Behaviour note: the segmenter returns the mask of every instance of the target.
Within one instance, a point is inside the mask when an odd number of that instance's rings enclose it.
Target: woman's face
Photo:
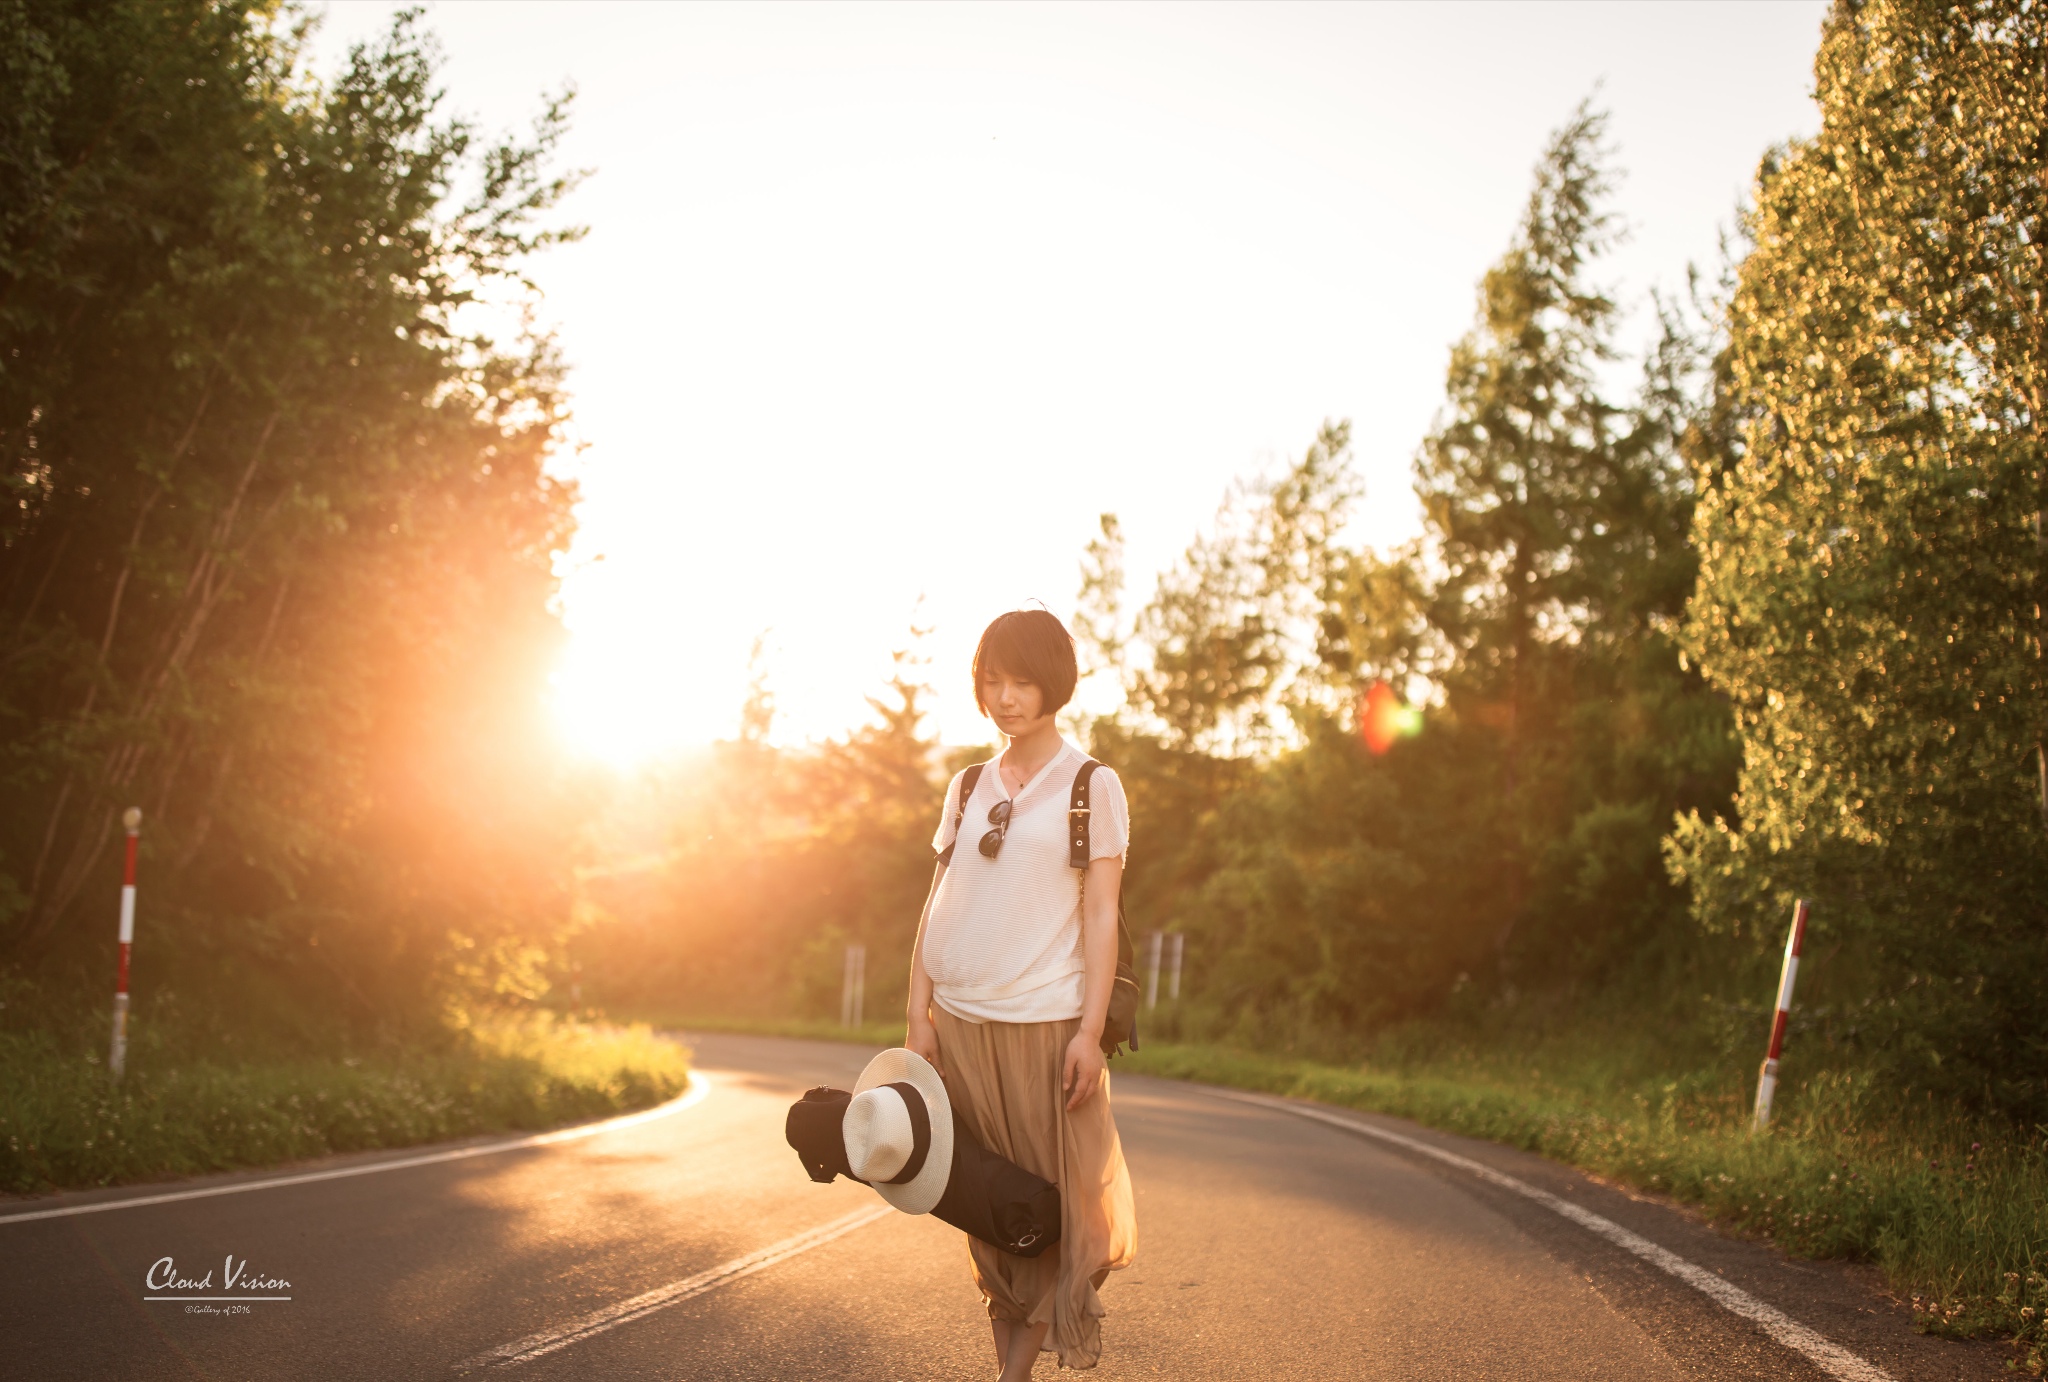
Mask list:
[[[984,671],[980,686],[982,701],[990,717],[1001,732],[1013,738],[1029,734],[1050,718],[1044,712],[1044,691],[1037,683],[1023,676],[996,669]]]

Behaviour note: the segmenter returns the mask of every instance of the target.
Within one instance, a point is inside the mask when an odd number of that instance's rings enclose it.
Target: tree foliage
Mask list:
[[[610,859],[585,876],[585,895],[594,925],[573,943],[607,998],[666,1015],[796,1012],[817,1018],[837,1013],[845,945],[867,946],[869,1020],[884,1020],[902,1008],[915,926],[933,867],[929,844],[951,770],[986,757],[987,749],[943,753],[925,725],[927,686],[914,629],[911,644],[897,651],[884,695],[869,697],[875,718],[849,735],[817,745],[784,748],[747,736],[650,775],[595,831]]]
[[[1127,888],[1134,925],[1189,934],[1187,1029],[1264,1041],[1335,1043],[1409,1014],[1586,990],[1659,965],[1711,984],[1757,971],[1795,894],[1820,900],[1817,1024],[1908,1084],[2042,1117],[2048,717],[2042,658],[2048,317],[2048,19],[2024,1],[1841,0],[1816,63],[1823,131],[1765,159],[1733,274],[1702,300],[1665,304],[1639,383],[1619,388],[1618,299],[1598,275],[1617,233],[1602,114],[1584,105],[1550,139],[1505,252],[1480,281],[1473,329],[1449,351],[1443,405],[1414,462],[1423,534],[1381,552],[1353,548],[1349,425],[1331,421],[1287,467],[1235,490],[1140,610],[1125,611],[1123,529],[1107,514],[1084,555],[1076,630],[1088,674],[1123,686],[1125,708],[1079,728],[1128,785],[1137,821]],[[410,14],[325,83],[307,73],[297,12],[256,3],[0,1],[0,438],[7,486],[0,541],[0,946],[14,965],[51,964],[106,944],[81,902],[110,890],[117,811],[143,806],[153,904],[207,954],[273,970],[369,1016],[416,1010],[451,987],[532,995],[568,922],[599,992],[666,1009],[833,1008],[843,944],[868,946],[876,1013],[900,996],[944,778],[977,750],[944,751],[924,728],[924,672],[906,651],[868,726],[822,746],[777,747],[772,690],[757,665],[738,737],[593,818],[536,729],[537,692],[560,631],[547,609],[574,494],[545,470],[564,407],[560,368],[545,337],[480,329],[482,297],[514,295],[571,179],[550,169],[566,106],[550,102],[529,137],[492,143],[439,112],[432,46]],[[1361,743],[1359,704],[1393,690],[1421,711],[1419,733]]]
[[[1177,746],[1245,751],[1271,742],[1279,723],[1282,698],[1308,690],[1296,681],[1304,652],[1313,648],[1315,617],[1341,551],[1337,541],[1358,491],[1349,466],[1349,424],[1327,422],[1312,445],[1278,477],[1244,488],[1228,497],[1211,532],[1198,535],[1176,566],[1161,575],[1156,593],[1135,620],[1135,636],[1146,646],[1149,662],[1125,671],[1132,707]],[[1084,573],[1082,607],[1089,610],[1101,586],[1098,566]]]
[[[1838,5],[1826,27],[1816,67],[1822,131],[1765,162],[1728,326],[1728,438],[1708,469],[1693,538],[1703,566],[1685,630],[1686,647],[1735,705],[1744,751],[1737,821],[1690,817],[1674,842],[1706,923],[1737,934],[1780,916],[1793,894],[1819,898],[1820,933],[1853,950],[1867,977],[1844,1032],[1913,1079],[2040,1113],[2048,1104],[2041,1033],[2048,1021],[2041,900],[2048,885],[2041,751],[2048,696],[2042,661],[2044,476],[2041,426],[2048,351],[2048,217],[2048,22],[2039,6],[2011,1],[1957,5],[1886,0]]]
[[[8,503],[0,518],[0,615],[10,626],[0,665],[0,941],[19,962],[79,951],[84,897],[102,897],[121,808],[142,805],[153,917],[178,916],[185,940],[309,974],[371,1013],[457,975],[516,985],[560,892],[561,857],[530,847],[567,823],[534,713],[554,647],[552,555],[566,544],[573,493],[543,469],[564,406],[559,367],[545,338],[498,340],[475,327],[478,295],[517,281],[525,257],[563,234],[543,221],[571,181],[547,168],[566,105],[549,103],[529,139],[491,143],[439,112],[433,45],[411,12],[324,83],[306,71],[298,14],[256,3],[9,1],[0,7],[8,112],[0,133],[0,435]]]
[[[1084,731],[1129,787],[1136,821],[1126,889],[1135,928],[1186,932],[1189,971],[1179,1030],[1267,1043],[1337,1046],[1405,1016],[1635,990],[1665,1012],[1705,991],[1763,1031],[1770,965],[1793,895],[1820,901],[1799,1035],[1888,1074],[1884,1089],[1957,1093],[2013,1115],[2042,1117],[2044,806],[2042,447],[2048,38],[2038,6],[1871,0],[1833,11],[1817,65],[1823,133],[1765,159],[1737,264],[1710,290],[1659,304],[1660,329],[1634,388],[1618,388],[1617,300],[1597,276],[1615,232],[1602,116],[1581,107],[1547,145],[1506,252],[1481,280],[1473,330],[1450,351],[1443,408],[1415,460],[1423,535],[1388,551],[1350,548],[1348,430],[1333,423],[1281,474],[1240,488],[1126,623],[1121,528],[1108,516],[1083,558],[1077,630],[1089,670],[1121,677],[1127,705]],[[899,716],[843,745],[779,761],[759,779],[786,825],[755,852],[764,904],[719,904],[695,964],[737,992],[748,963],[827,1012],[840,942],[856,938],[892,961],[906,954],[924,870],[881,871],[874,850],[921,855],[944,766]],[[1419,734],[1362,745],[1357,700],[1382,682],[1423,710]]]
[[[1121,528],[1111,515],[1083,554],[1076,633],[1088,669],[1122,673],[1126,706],[1085,726],[1091,749],[1127,783],[1136,822],[1126,890],[1134,925],[1188,933],[1190,996],[1183,1029],[1317,1045],[1470,997],[1588,981],[1690,935],[1683,892],[1665,875],[1659,842],[1680,807],[1724,808],[1734,773],[1726,706],[1680,663],[1670,632],[1690,584],[1690,475],[1677,450],[1704,412],[1702,345],[1673,322],[1637,394],[1615,402],[1600,392],[1615,310],[1588,278],[1609,235],[1599,116],[1580,110],[1545,150],[1520,227],[1481,287],[1477,324],[1451,354],[1444,411],[1415,466],[1429,524],[1423,540],[1380,554],[1347,546],[1346,527],[1358,495],[1347,424],[1331,423],[1280,472],[1238,487],[1126,626]],[[716,760],[711,799],[783,815],[745,831],[746,890],[704,898],[712,861],[677,866],[691,940],[678,970],[723,995],[799,993],[813,1016],[827,1015],[839,944],[859,940],[874,956],[905,957],[926,875],[912,868],[882,877],[879,851],[920,851],[939,799],[938,755],[895,714],[843,746]],[[1383,678],[1429,702],[1424,730],[1378,757],[1360,742],[1356,701]],[[724,775],[741,762],[756,785],[742,792]]]
[[[1658,844],[1676,808],[1724,802],[1732,774],[1725,709],[1679,661],[1669,633],[1690,585],[1690,477],[1678,449],[1699,408],[1698,351],[1674,318],[1636,396],[1613,401],[1602,390],[1617,309],[1590,277],[1613,235],[1600,114],[1582,107],[1549,143],[1509,250],[1481,281],[1475,329],[1450,352],[1444,409],[1415,461],[1425,536],[1390,552],[1351,551],[1336,540],[1354,490],[1341,474],[1343,430],[1332,428],[1234,536],[1226,527],[1199,543],[1138,622],[1155,662],[1133,682],[1169,733],[1149,751],[1136,724],[1110,733],[1141,821],[1170,821],[1170,839],[1134,850],[1131,895],[1195,934],[1209,1019],[1253,1039],[1313,1040],[1436,1008],[1458,991],[1511,996],[1520,987],[1592,979],[1685,930],[1684,895],[1664,876]],[[1292,685],[1296,740],[1230,766],[1193,761],[1198,729],[1272,685]],[[1359,742],[1358,699],[1378,680],[1429,702],[1423,733],[1378,757]],[[1271,631],[1307,612],[1312,659]],[[1229,672],[1185,676],[1196,647]],[[1215,599],[1237,572],[1245,594]],[[1177,703],[1153,688],[1185,688]]]

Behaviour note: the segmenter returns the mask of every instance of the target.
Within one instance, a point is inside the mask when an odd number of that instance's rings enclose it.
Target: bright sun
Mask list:
[[[693,716],[679,712],[671,679],[652,675],[649,667],[631,665],[633,660],[572,647],[553,678],[552,707],[559,730],[574,751],[623,770],[654,761],[693,743],[718,737],[698,720],[696,732],[692,733]]]
[[[552,679],[552,709],[559,730],[573,750],[621,769],[643,765],[733,734],[745,688],[744,652],[735,658],[723,642],[688,635],[688,621],[679,618],[669,582],[606,579],[623,573],[606,572],[593,581],[581,572],[565,581],[564,606],[571,639]]]

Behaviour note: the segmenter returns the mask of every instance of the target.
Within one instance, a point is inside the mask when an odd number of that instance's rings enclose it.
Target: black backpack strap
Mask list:
[[[1089,786],[1092,773],[1100,764],[1090,757],[1079,769],[1071,791],[1068,830],[1070,867],[1084,871],[1089,867],[1090,825],[1091,820]]]
[[[1104,1056],[1112,1055],[1126,1041],[1134,1052],[1138,1049],[1136,1024],[1139,993],[1135,968],[1135,949],[1126,920],[1124,895],[1119,887],[1117,906],[1117,963],[1105,1034]],[[1070,802],[1068,839],[1070,865],[1085,876],[1091,862],[1089,858],[1091,838],[1090,779],[1099,762],[1091,758],[1081,766],[1074,781]]]
[[[962,773],[960,794],[955,819],[955,838],[937,857],[940,864],[949,865],[959,838],[959,832],[964,820],[967,802],[975,790],[985,764],[974,764],[967,767]]]

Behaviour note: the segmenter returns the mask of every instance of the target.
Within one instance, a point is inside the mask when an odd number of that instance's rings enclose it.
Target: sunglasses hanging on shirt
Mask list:
[[[988,820],[995,828],[986,833],[979,842],[979,851],[985,858],[996,859],[1003,845],[1012,811],[1012,800],[1004,799],[992,806],[988,814]]]

